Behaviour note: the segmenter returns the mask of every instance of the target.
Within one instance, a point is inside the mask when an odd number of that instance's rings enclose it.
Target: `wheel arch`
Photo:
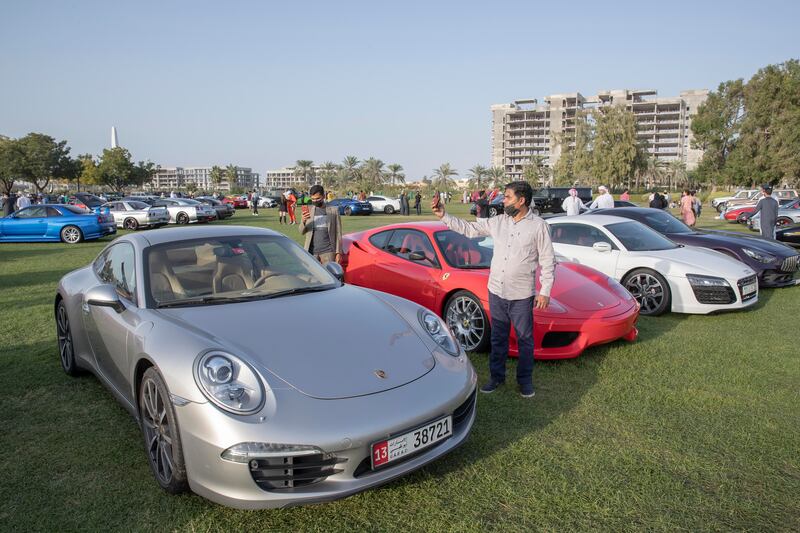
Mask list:
[[[622,283],[625,278],[632,272],[638,270],[648,270],[656,273],[665,279],[670,289],[669,302],[669,310],[671,313],[675,302],[675,294],[679,292],[679,286],[672,280],[670,276],[659,271],[649,266],[636,266],[638,267],[629,268],[623,275],[619,277],[619,282]]]

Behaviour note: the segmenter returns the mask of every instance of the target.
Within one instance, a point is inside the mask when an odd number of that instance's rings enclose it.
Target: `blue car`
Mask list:
[[[326,202],[327,206],[337,207],[340,215],[370,215],[373,211],[372,205],[368,202],[364,201],[365,202],[344,198],[339,198]]]
[[[70,205],[47,204],[30,206],[0,219],[0,242],[56,242],[60,241],[70,244],[75,244],[85,240],[96,239],[116,233],[116,225],[112,215],[92,212]]]

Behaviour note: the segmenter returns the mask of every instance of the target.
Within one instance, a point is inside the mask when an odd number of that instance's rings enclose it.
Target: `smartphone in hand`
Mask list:
[[[304,204],[304,205],[301,206],[302,213],[305,215],[308,215],[309,213],[309,206]]]

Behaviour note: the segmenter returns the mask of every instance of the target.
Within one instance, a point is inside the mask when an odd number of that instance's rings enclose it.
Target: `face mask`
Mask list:
[[[317,207],[322,207],[324,204],[324,200],[318,200],[313,202],[313,205]]]
[[[516,207],[510,205],[508,206],[504,206],[504,213],[507,215],[511,217],[515,217],[520,211],[520,209]]]

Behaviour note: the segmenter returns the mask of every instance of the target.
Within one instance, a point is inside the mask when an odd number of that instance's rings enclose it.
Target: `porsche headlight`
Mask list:
[[[420,323],[425,330],[438,345],[451,355],[455,356],[459,356],[459,345],[454,338],[445,323],[437,316],[426,310],[420,310],[418,315]]]
[[[212,351],[203,354],[199,357],[195,365],[195,379],[200,389],[209,400],[224,410],[237,414],[250,414],[260,409],[264,400],[264,392],[262,383],[255,371],[251,366],[236,356],[220,351]]]
[[[750,257],[762,263],[770,263],[776,260],[776,257],[770,254],[758,251],[753,249],[747,248],[742,248],[743,252]]]

